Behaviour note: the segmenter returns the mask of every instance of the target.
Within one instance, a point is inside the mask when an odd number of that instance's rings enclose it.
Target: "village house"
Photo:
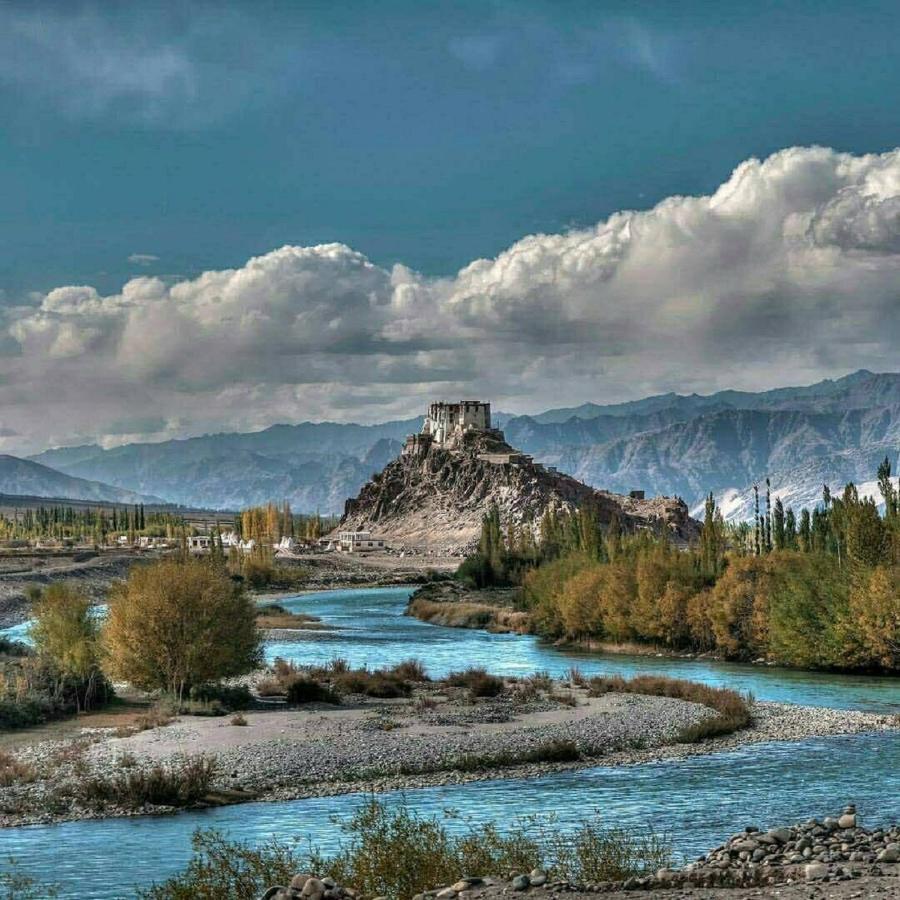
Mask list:
[[[337,549],[341,552],[373,552],[385,549],[385,541],[381,538],[374,537],[369,531],[344,531],[339,533],[337,543]]]

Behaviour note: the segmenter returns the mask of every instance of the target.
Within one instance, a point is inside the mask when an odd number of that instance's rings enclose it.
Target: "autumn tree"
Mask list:
[[[255,606],[241,586],[232,580],[222,568],[202,559],[171,559],[131,569],[128,580],[111,592],[108,618],[103,631],[103,640],[109,673],[142,689],[166,691],[181,699],[192,686],[240,675],[255,669],[261,662],[261,641],[255,618]]]
[[[860,638],[860,662],[864,665],[875,665],[890,669],[900,669],[900,569],[880,566],[873,570],[868,579],[859,582],[851,593],[850,602],[850,619]]]
[[[106,700],[109,690],[100,668],[99,626],[91,608],[91,601],[86,595],[66,584],[57,583],[49,586],[35,597],[32,606],[33,624],[31,628],[31,636],[38,654],[50,662],[58,674],[57,692],[74,697],[78,711],[89,709]]]

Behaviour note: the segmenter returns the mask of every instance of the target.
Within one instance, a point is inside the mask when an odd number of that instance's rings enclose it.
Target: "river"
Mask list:
[[[461,818],[448,818],[449,827],[464,827],[465,821],[508,823],[520,815],[554,816],[563,828],[596,811],[610,824],[672,832],[678,852],[690,856],[706,850],[746,824],[779,824],[837,811],[846,801],[856,801],[864,824],[900,819],[900,736],[894,733],[757,745],[728,752],[632,767],[598,767],[526,780],[516,779],[428,788],[383,796],[390,803],[406,802],[421,813],[445,816],[448,807],[457,810]],[[760,699],[887,712],[900,712],[900,679],[841,676],[695,660],[595,655],[558,650],[531,637],[442,628],[402,616],[409,589],[323,591],[282,602],[285,606],[320,616],[330,630],[303,632],[296,641],[270,642],[266,654],[313,664],[341,656],[354,665],[384,666],[415,656],[422,659],[434,676],[469,665],[481,665],[499,674],[525,674],[539,669],[560,674],[575,664],[586,673],[658,672],[749,691]],[[340,836],[340,824],[365,797],[355,794],[338,797],[243,805],[160,818],[110,819],[0,830],[0,869],[10,854],[19,860],[21,871],[62,886],[61,897],[106,899],[132,896],[134,887],[162,879],[182,867],[190,855],[190,836],[196,828],[216,827],[232,838],[257,843],[273,836],[332,849]]]

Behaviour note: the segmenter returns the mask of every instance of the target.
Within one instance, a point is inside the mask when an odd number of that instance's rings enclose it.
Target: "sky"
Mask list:
[[[854,369],[897,370],[900,357],[900,35],[894,3],[654,3],[430,2],[60,4],[0,2],[0,452],[26,453],[57,445],[153,440],[307,420],[378,421],[419,413],[428,400],[478,396],[507,411],[526,412],[589,401],[615,402],[670,390],[757,389],[842,375]]]

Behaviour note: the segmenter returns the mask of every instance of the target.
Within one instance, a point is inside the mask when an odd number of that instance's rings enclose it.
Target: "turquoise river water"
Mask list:
[[[406,803],[421,813],[446,816],[450,828],[462,828],[469,822],[509,823],[519,816],[551,817],[564,829],[596,811],[610,824],[670,832],[680,855],[701,853],[744,825],[782,823],[833,812],[852,799],[866,823],[900,820],[900,737],[896,733],[772,743],[733,751],[638,766],[598,767],[531,779],[514,779],[412,790],[383,796],[388,803]],[[402,615],[409,589],[390,589],[321,591],[283,602],[286,606],[320,616],[330,630],[305,632],[298,641],[269,643],[266,654],[314,664],[342,656],[353,665],[386,666],[414,656],[424,660],[432,675],[475,664],[500,674],[519,675],[542,669],[559,675],[575,664],[586,673],[654,672],[737,688],[764,700],[900,713],[900,679],[844,676],[693,660],[598,655],[559,650],[528,636],[500,635],[428,625]],[[341,839],[340,825],[365,798],[361,795],[242,805],[155,818],[112,819],[0,830],[0,872],[9,856],[17,858],[19,870],[60,885],[63,898],[123,898],[181,868],[190,856],[190,835],[198,828],[219,828],[231,838],[256,843],[272,837],[330,849]],[[22,636],[23,626],[3,633]]]

